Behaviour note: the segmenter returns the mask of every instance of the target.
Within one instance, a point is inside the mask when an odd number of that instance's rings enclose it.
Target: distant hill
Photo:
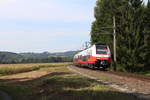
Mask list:
[[[16,60],[16,62],[24,57],[16,53],[8,52],[0,52],[0,63],[14,63]]]
[[[49,57],[49,53],[48,52],[45,52],[41,53],[18,53],[21,55],[25,58],[45,58]]]
[[[51,53],[47,52],[39,53],[20,53],[4,52],[0,52],[0,64],[5,64],[20,63],[39,63],[46,62],[44,63],[53,62],[68,62],[72,61],[73,56],[79,51],[68,51],[66,52],[61,52]]]
[[[41,58],[54,57],[72,57],[78,52],[76,51],[67,51],[65,52],[61,52],[51,53],[47,52],[39,53],[20,53],[20,55],[26,58]]]
[[[68,57],[72,57],[79,51],[68,51],[66,52],[62,52],[50,53],[49,57],[50,56],[59,56]]]

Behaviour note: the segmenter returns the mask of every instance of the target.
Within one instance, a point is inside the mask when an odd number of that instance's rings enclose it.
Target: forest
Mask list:
[[[70,62],[72,61],[72,57],[76,51],[67,51],[69,52],[54,53],[42,52],[44,53],[21,53],[5,52],[0,52],[0,64],[14,64],[29,63],[43,63],[58,62]]]
[[[113,28],[114,30],[113,23],[113,17],[115,17],[116,29],[116,42],[117,48],[116,46],[117,52],[117,70],[121,71],[136,72],[145,72],[150,71],[150,0],[146,3],[145,3],[141,0],[97,0],[96,6],[94,10],[95,10],[94,17],[95,15],[95,21],[93,21],[91,29],[91,44],[93,44],[99,42],[103,42],[109,45],[111,49],[112,53],[112,57],[113,55]]]

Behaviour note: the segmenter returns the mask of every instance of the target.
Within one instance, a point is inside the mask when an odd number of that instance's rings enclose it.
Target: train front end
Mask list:
[[[111,63],[111,55],[110,50],[108,46],[104,44],[95,44],[94,50],[93,51],[93,55],[95,58],[95,62],[94,66],[101,69],[105,69],[109,67]]]

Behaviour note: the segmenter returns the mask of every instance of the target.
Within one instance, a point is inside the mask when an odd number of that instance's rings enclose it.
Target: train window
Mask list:
[[[107,54],[107,51],[101,51],[103,50],[98,51],[97,49],[96,54]]]
[[[98,49],[103,49],[101,50],[107,49],[107,46],[105,45],[96,45],[97,50]]]
[[[96,48],[96,54],[107,54],[107,46],[105,45],[97,45]]]

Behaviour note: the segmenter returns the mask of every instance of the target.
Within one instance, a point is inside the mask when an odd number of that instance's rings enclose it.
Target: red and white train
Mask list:
[[[111,62],[111,53],[109,48],[106,44],[102,43],[97,43],[93,45],[87,49],[84,50],[80,52],[75,55],[73,61],[75,65],[80,66],[84,66],[92,68],[99,68],[104,70],[110,66]]]

